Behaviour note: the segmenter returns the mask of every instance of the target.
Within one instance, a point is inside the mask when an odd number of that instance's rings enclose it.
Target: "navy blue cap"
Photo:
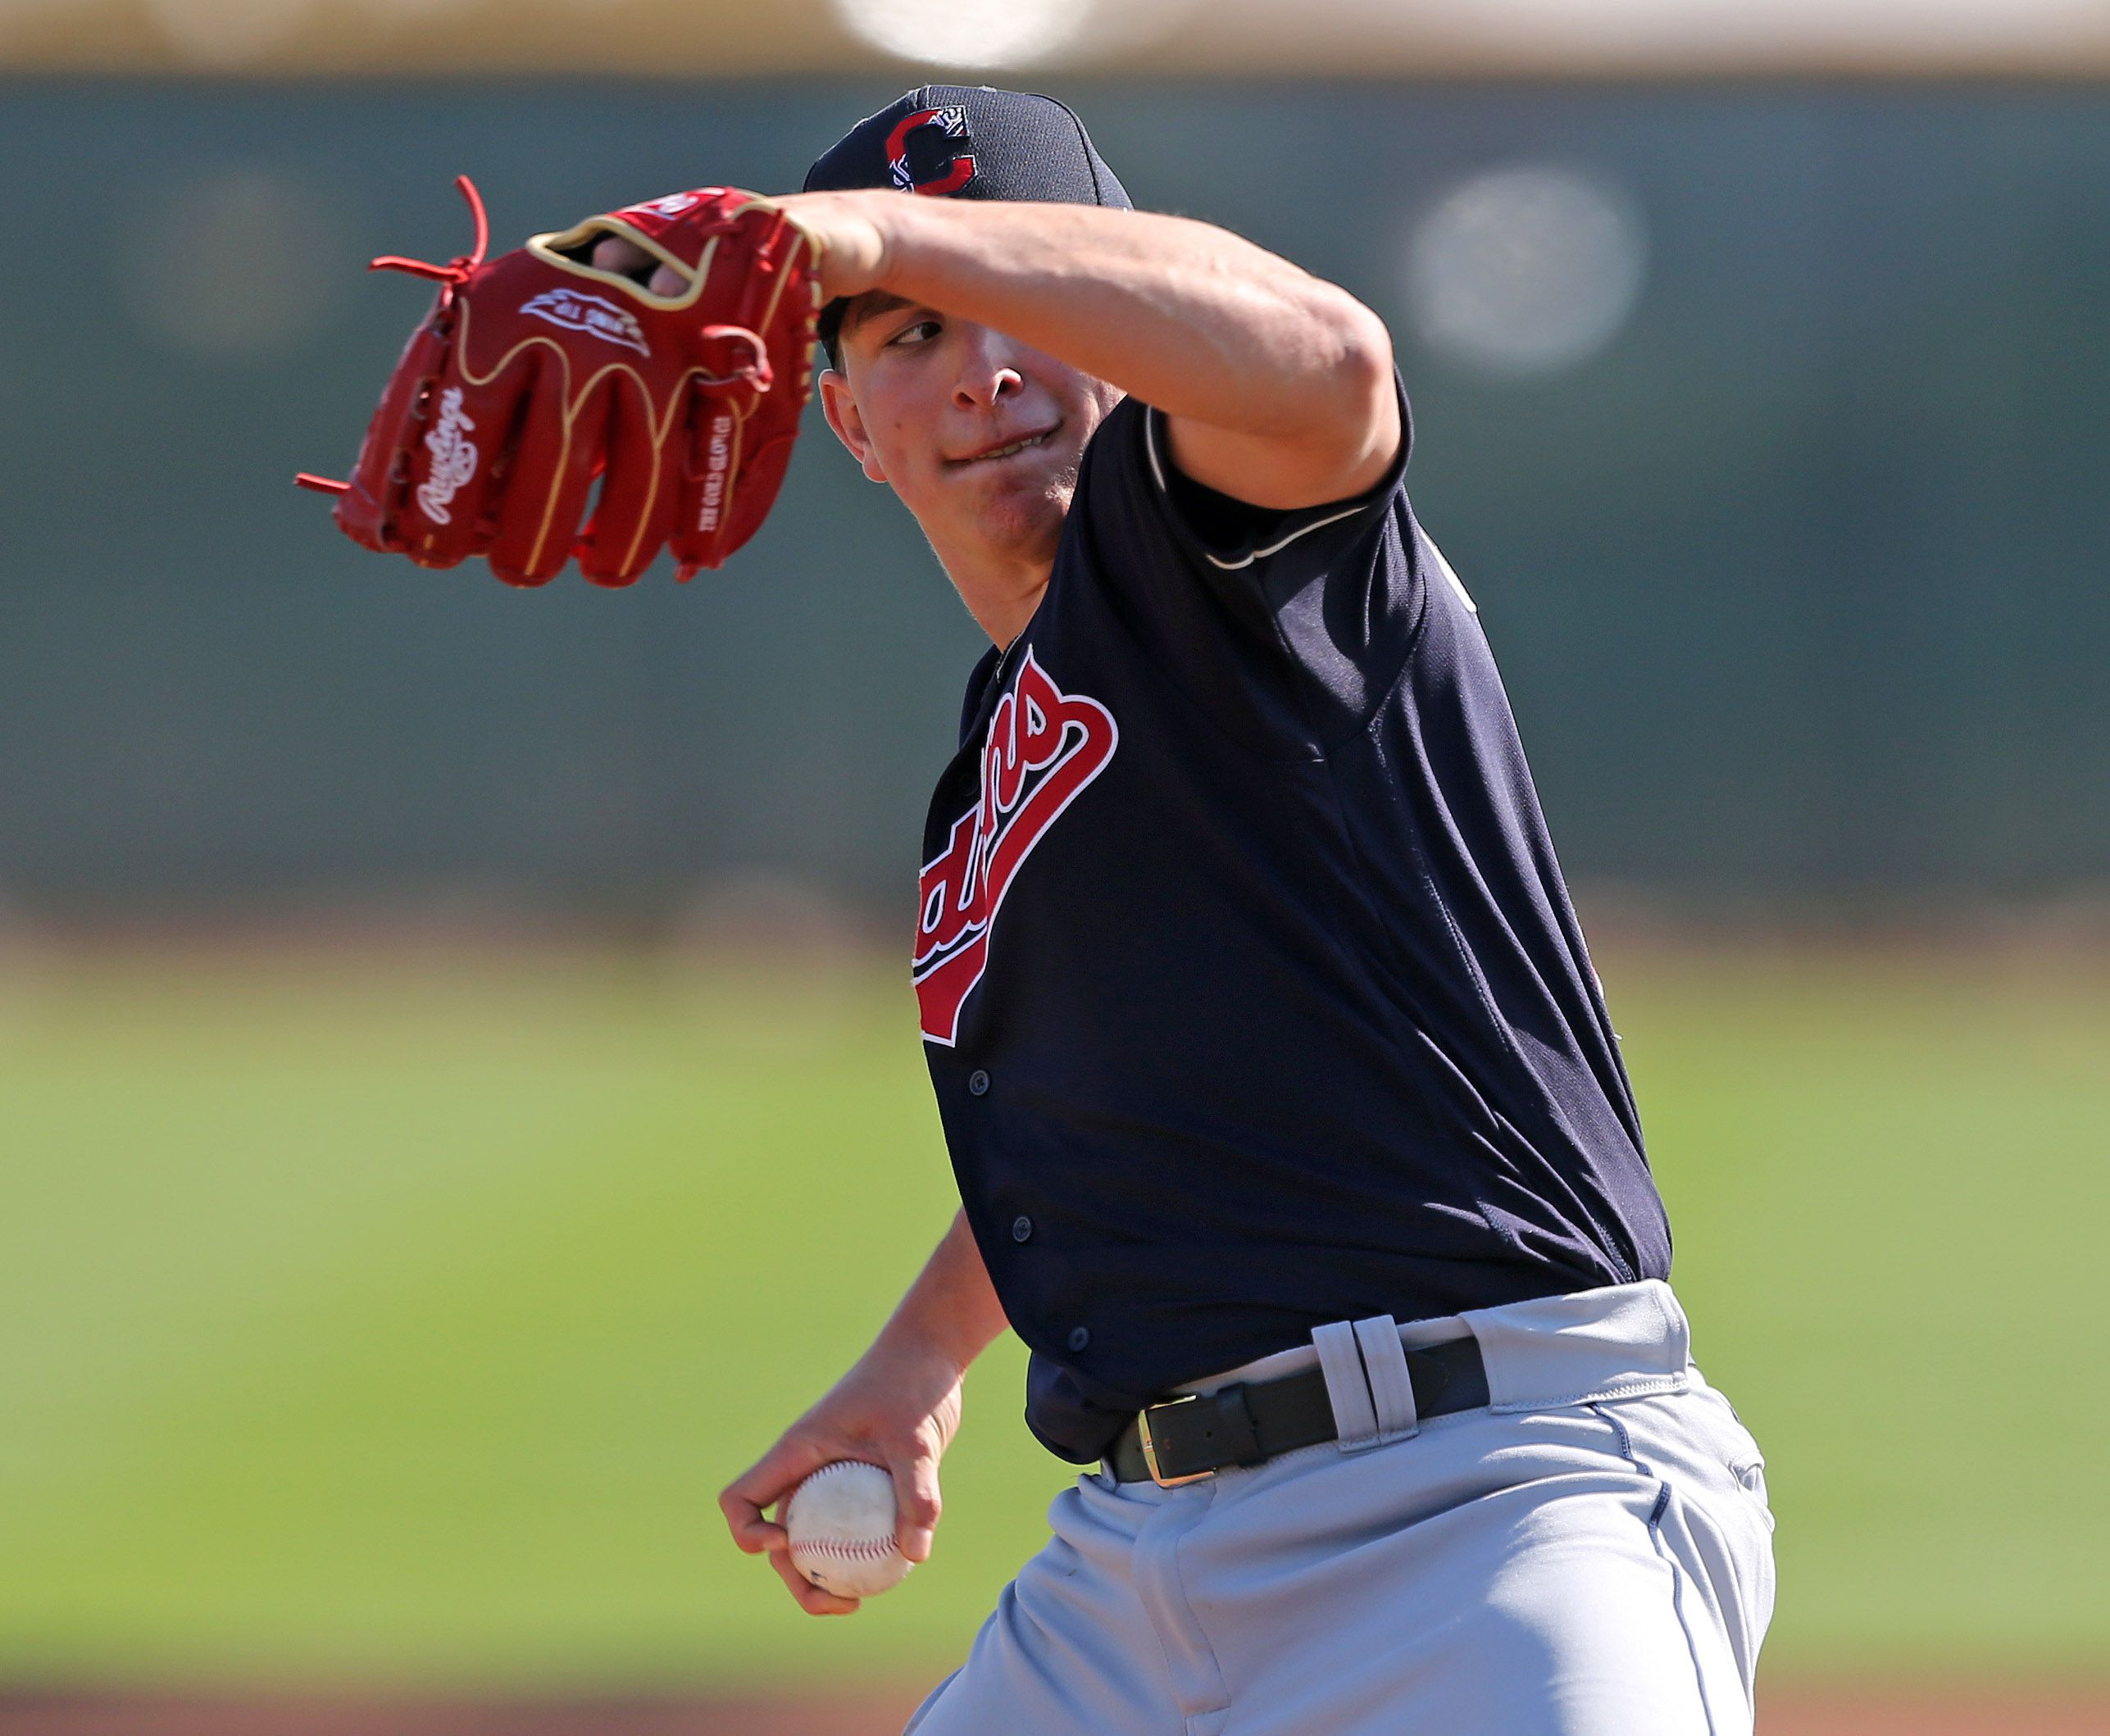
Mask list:
[[[982,87],[930,85],[917,88],[859,123],[812,165],[804,180],[804,192],[888,188],[929,196],[981,199],[1077,203],[1131,209],[1126,191],[1094,148],[1081,121],[1066,105],[1046,96]],[[833,357],[844,305],[838,300],[822,311],[819,334]]]

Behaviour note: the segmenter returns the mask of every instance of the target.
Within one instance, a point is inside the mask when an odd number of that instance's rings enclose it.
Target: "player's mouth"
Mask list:
[[[1061,429],[1059,423],[1032,434],[1017,438],[962,457],[948,461],[954,466],[964,466],[1005,459],[1046,445]]]

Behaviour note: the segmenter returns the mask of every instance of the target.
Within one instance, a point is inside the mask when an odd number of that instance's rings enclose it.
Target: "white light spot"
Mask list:
[[[126,298],[139,323],[180,348],[216,357],[265,357],[292,346],[321,325],[356,275],[358,261],[345,235],[319,206],[316,193],[272,171],[238,169],[196,183],[162,200],[125,239]]]
[[[898,57],[939,66],[980,69],[1030,65],[1057,52],[1082,31],[1094,8],[1086,0],[834,0],[837,11],[849,30],[870,45]]]
[[[1602,351],[1625,325],[1639,298],[1646,271],[1646,234],[1639,209],[1623,189],[1592,174],[1557,166],[1516,166],[1483,173],[1456,187],[1421,221],[1412,236],[1407,264],[1411,314],[1422,339],[1435,348],[1491,371],[1522,376],[1572,367]]]

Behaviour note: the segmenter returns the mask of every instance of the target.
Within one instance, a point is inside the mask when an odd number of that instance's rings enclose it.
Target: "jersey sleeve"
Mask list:
[[[1411,412],[1395,371],[1401,424],[1400,447],[1385,476],[1364,494],[1326,504],[1287,511],[1257,507],[1198,482],[1179,470],[1171,453],[1164,413],[1149,406],[1142,409],[1143,434],[1153,486],[1171,507],[1174,529],[1192,557],[1222,573],[1248,572],[1308,540],[1308,555],[1324,558],[1338,548],[1351,546],[1370,521],[1386,511],[1403,482],[1412,443]]]
[[[1162,411],[1130,398],[1116,407],[1092,442],[1072,510],[1116,605],[1161,657],[1166,674],[1237,736],[1312,752],[1364,723],[1404,667],[1428,593],[1426,544],[1415,534],[1403,481],[1412,437],[1403,388],[1400,449],[1384,479],[1357,498],[1290,512],[1260,508],[1207,487],[1180,472],[1171,460]]]

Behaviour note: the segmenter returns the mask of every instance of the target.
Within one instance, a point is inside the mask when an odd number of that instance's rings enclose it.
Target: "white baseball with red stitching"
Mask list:
[[[912,1566],[896,1546],[897,1507],[892,1478],[883,1468],[861,1461],[840,1461],[823,1466],[807,1477],[793,1493],[784,1517],[792,1564],[812,1584],[843,1597],[861,1598],[882,1593],[900,1582]]]

